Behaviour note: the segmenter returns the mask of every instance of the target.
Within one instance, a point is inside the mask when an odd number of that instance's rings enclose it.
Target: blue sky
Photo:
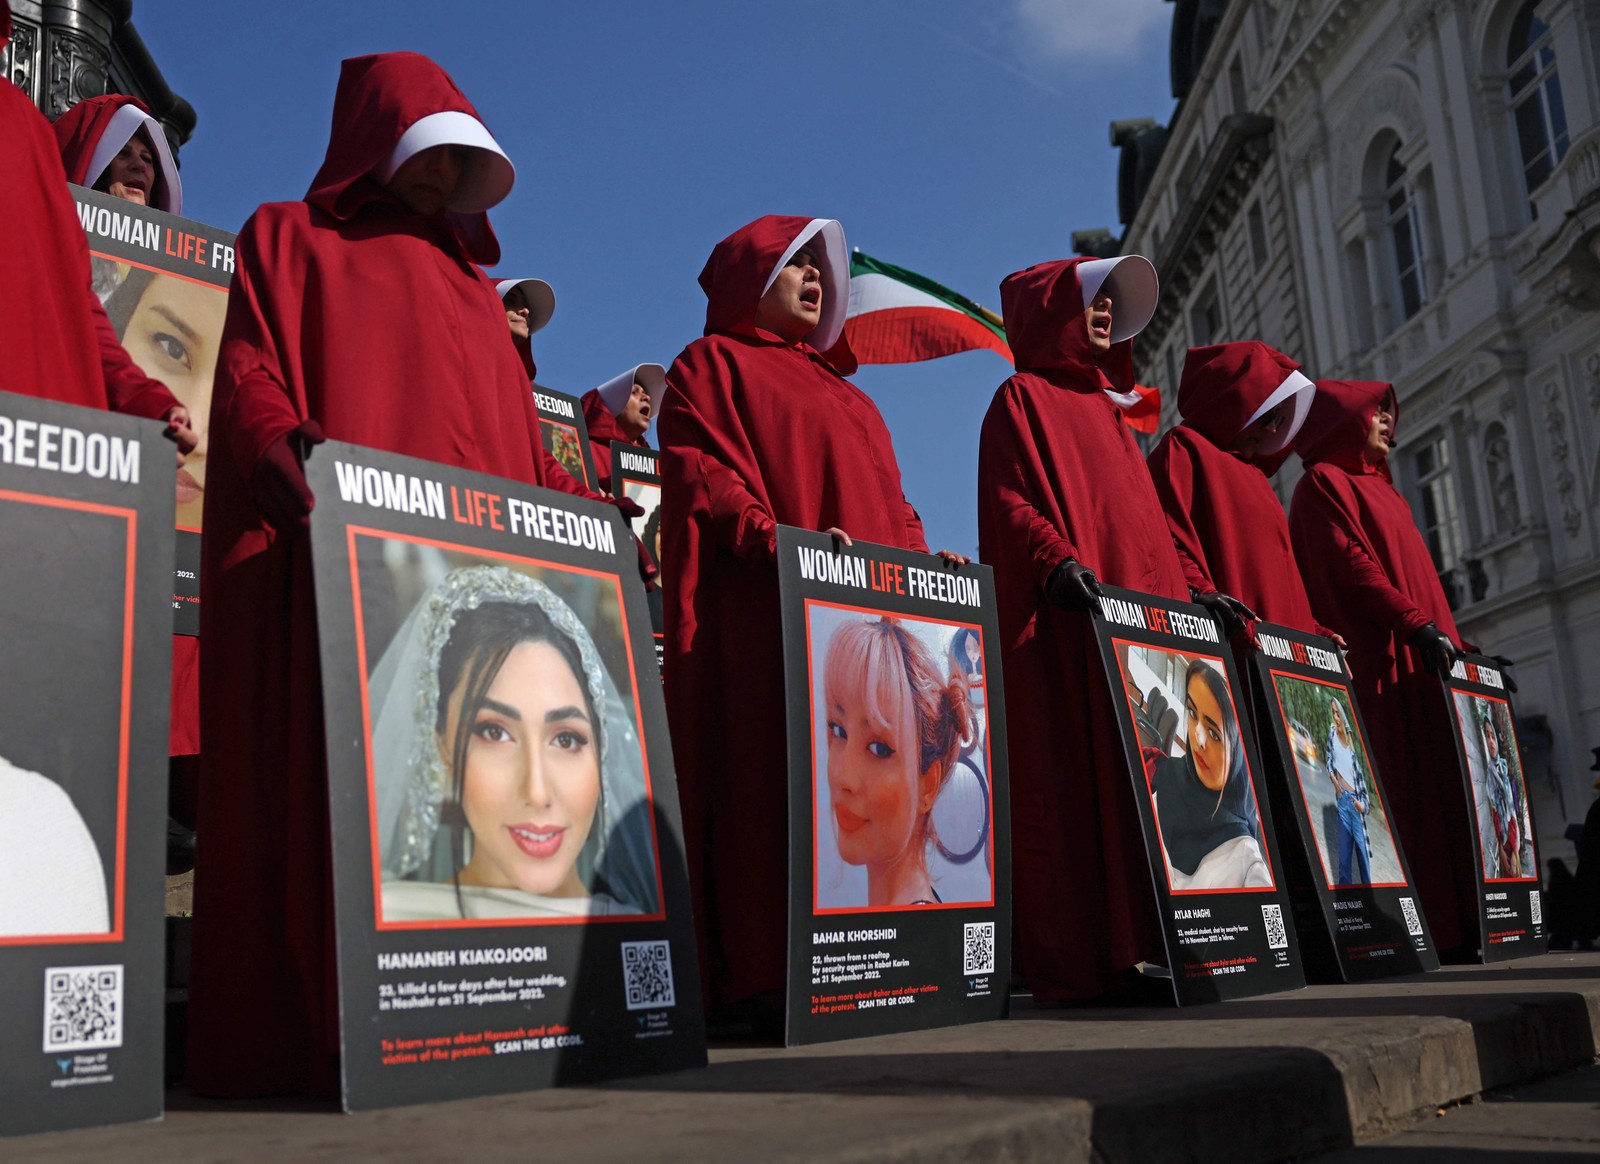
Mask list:
[[[1115,225],[1115,161],[1106,130],[1113,118],[1171,115],[1166,53],[1171,7],[1160,0],[1123,0],[1111,7],[1082,0],[816,0],[808,5],[761,0],[439,3],[284,0],[261,6],[165,0],[136,3],[132,17],[169,83],[198,109],[199,127],[182,153],[186,216],[236,230],[259,202],[300,198],[323,155],[340,59],[393,48],[427,52],[452,74],[518,167],[517,188],[492,215],[505,255],[495,275],[545,277],[558,294],[556,317],[534,340],[542,383],[578,394],[639,361],[669,362],[703,327],[704,299],[695,280],[714,242],[763,212],[839,218],[852,246],[929,276],[998,309],[998,282],[1013,269],[1068,254],[1073,229]],[[886,414],[910,498],[924,516],[931,545],[975,553],[976,438],[982,414],[1010,365],[982,351],[921,364],[864,367],[855,379]]]

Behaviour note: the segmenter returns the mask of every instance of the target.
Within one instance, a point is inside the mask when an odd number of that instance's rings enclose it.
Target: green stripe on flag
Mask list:
[[[1004,341],[1006,337],[1002,318],[994,312],[927,277],[907,269],[877,260],[857,249],[851,253],[850,276],[872,273],[882,275],[907,285],[948,303],[953,307],[977,319]]]

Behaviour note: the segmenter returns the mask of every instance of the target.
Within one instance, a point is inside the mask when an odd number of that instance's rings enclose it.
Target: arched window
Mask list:
[[[1384,178],[1384,202],[1387,230],[1392,244],[1403,318],[1411,318],[1428,298],[1423,264],[1423,235],[1418,198],[1405,166],[1400,160],[1401,144],[1396,142],[1388,158]]]
[[[1526,192],[1531,196],[1544,183],[1568,150],[1569,138],[1551,31],[1534,13],[1538,0],[1528,0],[1513,18],[1506,51],[1511,105]],[[1537,208],[1530,202],[1530,211],[1536,216]]]

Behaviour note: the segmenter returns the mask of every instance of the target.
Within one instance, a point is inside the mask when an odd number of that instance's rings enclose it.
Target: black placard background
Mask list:
[[[9,762],[51,778],[69,795],[96,843],[110,891],[110,933],[0,939],[0,1096],[0,1134],[21,1134],[158,1118],[163,1100],[164,864],[173,545],[174,459],[158,424],[100,411],[0,393],[0,416],[57,424],[138,442],[139,483],[133,485],[0,462],[0,545],[0,604],[5,611],[4,698],[0,700],[0,746]],[[118,965],[122,974],[121,1046],[47,1053],[44,1045],[46,969]],[[76,1057],[99,1059],[111,1081],[62,1086],[69,1079],[88,1076]],[[122,513],[95,512],[82,506],[108,506]],[[51,885],[24,889],[48,896]]]
[[[1548,950],[1549,930],[1543,921],[1539,857],[1535,832],[1529,828],[1529,840],[1533,847],[1532,870],[1519,879],[1485,879],[1481,848],[1492,841],[1481,836],[1470,770],[1455,699],[1456,693],[1504,702],[1513,727],[1507,745],[1517,756],[1515,776],[1522,781],[1523,803],[1527,804],[1526,776],[1521,764],[1515,729],[1516,717],[1499,663],[1489,657],[1464,653],[1453,677],[1441,683],[1461,775],[1461,787],[1470,821],[1474,879],[1477,891],[1482,961],[1487,963],[1540,954]],[[1539,921],[1533,921],[1536,910],[1541,916]]]
[[[327,731],[343,1043],[344,1106],[353,1110],[447,1099],[686,1068],[705,1064],[705,1038],[677,791],[659,683],[638,681],[653,674],[648,625],[632,542],[612,506],[445,466],[331,441],[317,447],[307,463],[308,479],[318,501],[312,520]],[[408,929],[377,928],[363,702],[352,580],[351,530],[604,574],[619,580],[628,653],[610,665],[631,667],[647,758],[665,917],[590,921],[480,922]],[[500,498],[499,520],[506,525],[509,498],[595,519],[614,529],[615,555],[457,521],[454,495],[444,521],[341,500],[335,462],[438,481],[464,498],[469,489]],[[424,1010],[380,1011],[379,986],[432,979],[504,977],[508,973],[565,975],[570,987],[554,998]],[[556,1022],[583,1038],[583,1045],[465,1059],[447,1064],[383,1064],[382,1040],[452,1036],[458,1032],[534,1030]],[[624,991],[623,942],[669,941],[675,1003],[671,1008],[627,1009]],[[483,966],[434,971],[377,969],[379,953],[546,946],[548,960],[519,966]]]
[[[801,548],[835,554],[832,536],[779,526],[778,551],[788,723],[790,882],[789,947],[786,1041],[794,1045],[999,1019],[1007,1014],[1011,947],[1010,817],[1004,706],[992,570],[975,562],[959,569],[979,587],[981,605],[977,608],[884,591],[865,590],[802,578],[798,555]],[[813,912],[815,831],[812,685],[807,602],[846,605],[865,612],[974,625],[982,631],[988,737],[993,904],[988,905],[916,906],[818,914]],[[858,982],[813,986],[813,957],[847,954],[858,958],[883,949],[909,965],[879,970],[880,977]],[[857,541],[844,554],[866,562],[949,573],[940,558]],[[992,925],[993,970],[988,973],[966,973],[964,962],[967,925]],[[894,928],[895,939],[816,943],[815,934]],[[914,997],[914,1003],[885,1004],[853,997],[876,992],[887,998]],[[822,996],[838,1000],[832,1003],[813,1002]]]
[[[1278,836],[1295,906],[1301,944],[1308,964],[1320,974],[1353,982],[1437,969],[1439,963],[1369,742],[1346,672],[1329,672],[1306,662],[1272,657],[1260,650],[1252,652],[1250,669]],[[1316,682],[1344,694],[1374,802],[1380,803],[1401,871],[1401,883],[1334,886],[1326,874],[1296,764],[1293,738],[1278,695],[1275,675]],[[1258,622],[1256,633],[1340,656],[1332,641],[1290,628]],[[1409,923],[1401,900],[1409,901],[1416,923]],[[1312,741],[1319,750],[1323,741]]]
[[[1305,985],[1288,887],[1274,832],[1268,794],[1248,712],[1248,693],[1241,683],[1226,639],[1219,631],[1215,641],[1122,624],[1104,614],[1105,602],[1093,618],[1105,670],[1123,739],[1128,773],[1144,832],[1144,841],[1178,1003],[1186,1005],[1295,989]],[[1152,801],[1144,772],[1141,750],[1116,649],[1118,641],[1220,660],[1231,693],[1260,814],[1264,856],[1273,873],[1273,889],[1172,891],[1169,882]],[[1148,610],[1179,612],[1215,627],[1213,617],[1202,607],[1133,591],[1102,585],[1106,600]],[[1283,949],[1269,949],[1263,906],[1279,909],[1287,943]],[[1237,930],[1228,940],[1197,943],[1180,935],[1180,930]]]

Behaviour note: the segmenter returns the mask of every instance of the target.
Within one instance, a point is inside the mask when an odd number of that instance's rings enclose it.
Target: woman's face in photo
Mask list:
[[[1497,733],[1489,722],[1485,721],[1482,730],[1485,752],[1490,761],[1499,759],[1499,750]]]
[[[136,365],[148,375],[165,384],[188,410],[199,443],[178,471],[177,496],[177,525],[195,528],[200,527],[208,443],[208,421],[218,349],[226,311],[226,291],[180,279],[157,276],[150,283],[128,321],[121,341]]]
[[[851,865],[884,864],[902,855],[911,844],[921,812],[932,804],[922,806],[917,768],[919,752],[914,711],[909,697],[902,696],[874,709],[866,692],[878,686],[876,674],[855,674],[837,687],[825,691],[827,710],[827,776],[841,859]]]
[[[1348,723],[1343,709],[1339,702],[1335,701],[1331,703],[1331,720],[1336,733],[1341,740],[1348,743],[1350,735]]]
[[[1225,731],[1223,710],[1206,682],[1198,675],[1190,679],[1186,695],[1189,753],[1200,781],[1209,791],[1221,791],[1227,782],[1230,765],[1229,742]]]
[[[459,731],[470,732],[462,781],[463,810],[473,835],[472,856],[459,876],[462,884],[514,889],[546,896],[588,896],[576,863],[592,828],[601,793],[599,739],[579,679],[562,653],[546,642],[523,642],[511,649],[470,723],[460,722],[462,690],[452,691],[441,752],[448,764]]]

